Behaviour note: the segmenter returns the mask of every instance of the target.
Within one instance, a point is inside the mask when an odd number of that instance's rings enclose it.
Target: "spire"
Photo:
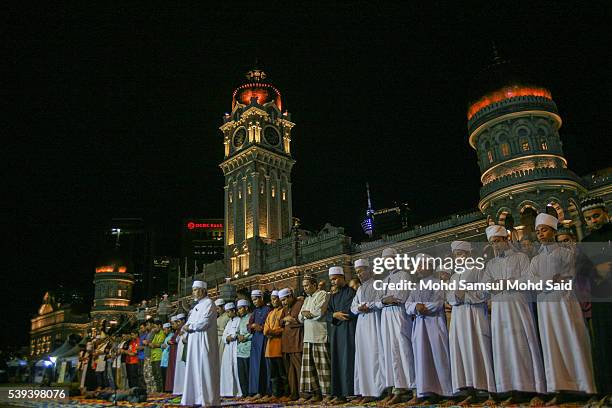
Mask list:
[[[373,214],[374,212],[371,201],[369,184],[370,183],[366,182],[367,204],[368,206],[367,209],[366,214],[369,215]]]
[[[366,218],[362,221],[361,225],[364,232],[370,238],[372,238],[373,232],[373,217],[374,211],[372,207],[371,199],[370,194],[369,184],[370,183],[366,182],[367,203]]]

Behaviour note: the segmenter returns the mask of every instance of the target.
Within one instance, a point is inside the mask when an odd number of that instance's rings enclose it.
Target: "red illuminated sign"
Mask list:
[[[189,221],[186,225],[186,226],[189,230],[200,229],[222,229],[223,227],[223,223],[200,223]]]

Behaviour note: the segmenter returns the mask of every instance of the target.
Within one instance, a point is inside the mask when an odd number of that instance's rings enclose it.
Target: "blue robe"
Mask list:
[[[336,397],[347,397],[354,394],[354,367],[356,350],[355,349],[355,337],[357,321],[357,316],[351,312],[351,305],[356,293],[351,287],[344,286],[336,293],[331,295],[328,305],[327,314],[327,320],[330,325],[329,333],[331,368],[331,385],[332,395]],[[344,321],[333,318],[334,312],[342,312],[349,315],[349,320]]]
[[[262,394],[262,395],[271,393],[269,372],[265,358],[266,338],[262,331],[253,331],[249,329],[253,334],[251,341],[251,351],[249,363],[249,395]],[[265,305],[254,309],[249,324],[255,323],[264,326],[268,314],[271,310],[269,306]]]

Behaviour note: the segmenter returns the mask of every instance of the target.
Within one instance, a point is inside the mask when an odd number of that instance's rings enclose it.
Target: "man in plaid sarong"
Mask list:
[[[300,384],[300,393],[306,394],[297,402],[302,403],[306,402],[313,403],[321,401],[323,395],[329,396],[331,385],[331,374],[329,354],[327,343],[328,339],[327,332],[326,312],[329,295],[324,291],[318,289],[316,278],[309,276],[304,276],[303,286],[307,295],[299,315],[299,321],[304,324],[304,329],[302,365]]]

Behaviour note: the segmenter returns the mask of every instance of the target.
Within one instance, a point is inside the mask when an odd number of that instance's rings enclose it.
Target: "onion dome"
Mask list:
[[[557,110],[550,91],[542,86],[523,69],[514,64],[501,59],[494,47],[492,62],[479,73],[473,80],[469,89],[467,114],[468,128],[470,133],[479,126],[493,117],[508,113],[533,109],[549,111],[556,114]]]
[[[243,105],[250,105],[253,98],[256,98],[258,104],[263,105],[270,102],[274,102],[279,110],[282,110],[282,104],[280,91],[275,87],[265,81],[267,77],[265,72],[256,68],[248,71],[246,75],[247,82],[236,89],[233,94],[232,103],[232,111],[238,102]]]
[[[127,262],[123,261],[116,250],[111,252],[108,256],[103,257],[97,265],[95,269],[96,274],[101,273],[124,273],[128,272]]]

